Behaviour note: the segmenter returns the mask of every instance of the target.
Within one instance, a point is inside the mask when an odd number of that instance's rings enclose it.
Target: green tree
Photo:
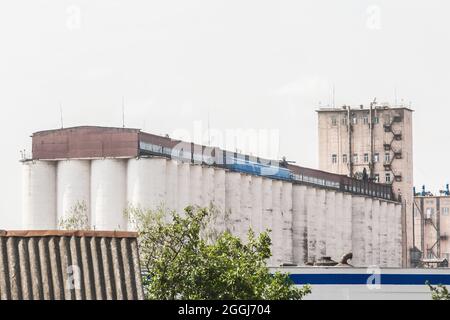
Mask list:
[[[259,300],[263,299],[276,300],[296,300],[301,299],[311,291],[308,285],[302,288],[295,287],[287,274],[277,273],[271,274],[266,264],[266,260],[271,256],[271,241],[267,232],[261,233],[257,238],[251,229],[248,233],[248,238],[245,242],[226,231],[222,233],[213,232],[215,221],[211,216],[211,210],[202,208],[187,207],[183,215],[173,212],[167,213],[163,210],[147,211],[136,208],[130,208],[126,211],[130,219],[136,226],[139,233],[140,255],[142,267],[146,272],[143,281],[147,299],[172,299],[205,300],[240,299]]]
[[[435,300],[450,300],[450,295],[446,287],[440,284],[436,286],[432,286],[429,282],[425,283],[428,285],[432,293],[432,299]]]
[[[78,201],[73,205],[68,213],[66,218],[61,217],[58,222],[59,228],[63,230],[86,230],[90,229],[89,218],[87,212],[87,206],[85,201]]]

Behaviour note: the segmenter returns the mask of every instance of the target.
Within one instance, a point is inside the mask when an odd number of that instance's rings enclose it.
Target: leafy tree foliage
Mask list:
[[[447,288],[445,286],[441,285],[433,286],[427,282],[427,284],[429,287],[432,293],[432,299],[435,300],[450,300],[450,295]]]
[[[198,300],[245,299],[254,300],[267,299],[274,300],[278,299],[293,300],[301,299],[310,292],[310,288],[306,286],[302,288],[295,287],[287,274],[277,273],[271,275],[265,261],[271,256],[271,241],[267,231],[257,236],[249,229],[248,238],[245,242],[226,231],[222,233],[213,232],[214,219],[211,219],[211,209],[187,207],[183,215],[172,212],[166,214],[163,209],[154,212],[142,210],[138,208],[129,208],[127,213],[132,222],[136,225],[139,235],[141,264],[146,272],[144,279],[144,287],[148,299],[193,299]]]
[[[58,224],[60,229],[67,230],[86,230],[90,229],[89,220],[87,212],[87,205],[85,201],[79,201],[73,205],[68,213],[66,218],[60,218]]]

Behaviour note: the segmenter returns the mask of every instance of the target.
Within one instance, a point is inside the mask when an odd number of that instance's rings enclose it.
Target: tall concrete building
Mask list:
[[[371,103],[369,107],[360,106],[356,108],[348,106],[340,108],[321,108],[317,110],[318,114],[319,142],[319,168],[322,170],[387,184],[392,185],[395,196],[402,201],[403,207],[402,227],[403,251],[403,266],[410,266],[410,252],[413,248],[413,237],[412,233],[413,223],[413,159],[412,110],[405,107],[391,107],[387,104],[381,104]]]
[[[420,265],[424,261],[430,261],[442,259],[446,259],[450,262],[450,194],[448,184],[446,190],[441,190],[438,196],[426,191],[424,186],[422,192],[417,193],[414,198],[414,226],[413,230],[414,244],[419,254],[413,262],[416,265]]]

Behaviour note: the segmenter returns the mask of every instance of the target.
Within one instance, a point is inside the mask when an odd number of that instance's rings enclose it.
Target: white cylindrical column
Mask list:
[[[283,240],[282,231],[283,225],[281,211],[281,190],[282,182],[275,179],[272,183],[272,232],[273,254],[273,258],[272,262],[278,267],[282,262],[282,250],[283,252],[282,243],[282,238]]]
[[[396,235],[395,239],[395,243],[396,247],[395,252],[396,259],[395,260],[395,267],[402,267],[402,205],[400,204],[395,204],[395,235]]]
[[[226,174],[224,169],[217,169],[216,167],[214,174],[214,209],[216,217],[216,229],[220,234],[226,230],[227,220],[228,220],[225,209],[226,207],[225,203],[226,201]]]
[[[369,266],[374,264],[373,259],[373,202],[372,198],[365,198],[365,212],[364,216],[365,232],[364,236],[365,238],[365,266]]]
[[[25,229],[32,230],[37,230],[56,229],[56,163],[47,161],[32,161],[23,163],[23,225]]]
[[[364,197],[358,196],[353,196],[352,199],[352,216],[353,214],[352,233],[353,255],[352,264],[357,267],[361,267],[365,266],[365,234],[364,236],[365,228],[365,201]]]
[[[338,225],[342,221],[337,221],[336,216],[336,191],[326,191],[326,215],[325,220],[326,218],[325,225],[326,225],[325,234],[322,235],[326,241],[326,256],[330,257],[335,261],[339,259],[337,252],[337,241],[341,241],[341,239],[338,239],[336,235],[338,229]]]
[[[178,165],[177,161],[173,160],[167,160],[166,165],[165,198],[165,206],[168,211],[176,211],[178,208]]]
[[[281,246],[283,254],[282,259],[282,263],[293,264],[293,237],[292,233],[293,221],[293,200],[292,196],[293,194],[292,187],[292,183],[286,182],[282,182],[281,199],[281,212],[283,220],[282,231],[282,242]]]
[[[251,184],[252,176],[245,174],[241,176],[241,202],[240,207],[241,205],[240,213],[241,219],[241,224],[239,227],[239,235],[243,240],[247,239],[247,235],[251,225],[252,207]]]
[[[57,162],[57,183],[56,187],[57,191],[57,221],[59,229],[64,227],[60,225],[62,221],[75,214],[82,214],[89,218],[90,216],[90,160],[62,160]]]
[[[127,230],[127,225],[125,216],[126,198],[126,186],[127,184],[126,161],[118,159],[106,159],[104,160],[92,160],[91,165],[91,211],[92,215],[91,220],[96,230]]]
[[[335,228],[334,232],[335,252],[335,261],[339,261],[345,253],[344,246],[344,235],[346,231],[345,229],[344,214],[343,210],[344,202],[344,194],[341,192],[335,192]]]
[[[373,200],[372,215],[373,227],[372,234],[373,256],[373,260],[372,264],[378,266],[380,266],[380,200],[375,199]]]
[[[388,236],[388,260],[387,258],[388,267],[395,267],[396,265],[396,257],[395,253],[396,249],[396,239],[395,228],[396,230],[395,204],[390,202],[387,206],[387,210],[388,214],[387,221],[388,226],[387,230]]]
[[[317,223],[319,214],[318,211],[319,206],[317,202],[317,198],[316,193],[317,189],[308,187],[305,195],[307,220],[307,262],[312,263],[316,262],[316,252],[318,237],[318,232]]]
[[[226,215],[228,215],[229,223],[227,223],[227,230],[231,231],[235,236],[238,231],[241,220],[240,212],[241,208],[240,206],[241,190],[241,174],[237,172],[226,172],[226,194],[225,205]]]
[[[262,198],[262,178],[257,176],[253,176],[251,182],[251,199],[252,205],[251,222],[251,226],[257,236],[262,230],[262,217],[263,213]]]
[[[202,180],[202,166],[200,165],[192,165],[190,171],[190,201],[191,205],[200,206],[204,205],[203,204],[203,198],[202,191],[203,193]]]
[[[388,244],[388,214],[389,216],[387,202],[385,201],[381,201],[380,212],[380,266],[383,267],[387,267],[388,265],[388,257],[389,253]]]
[[[213,204],[214,200],[214,168],[212,167],[203,167],[202,170],[202,181],[203,206],[209,208]]]
[[[293,185],[293,219],[292,223],[293,251],[293,262],[298,265],[304,265],[307,261],[307,223],[306,206],[305,195],[307,190],[307,186],[297,185]]]
[[[178,192],[177,199],[177,212],[183,216],[185,208],[190,205],[190,164],[188,163],[178,162],[178,181],[177,188]]]
[[[344,194],[343,199],[343,215],[344,229],[342,234],[343,240],[343,255],[353,252],[353,248],[352,237],[353,239],[352,230],[353,221],[352,206],[352,196],[349,194]]]
[[[318,189],[316,193],[317,199],[316,197],[317,205],[316,207],[317,211],[317,216],[316,227],[317,233],[316,258],[320,259],[321,258],[327,255],[326,249],[327,217],[326,191],[322,189]]]

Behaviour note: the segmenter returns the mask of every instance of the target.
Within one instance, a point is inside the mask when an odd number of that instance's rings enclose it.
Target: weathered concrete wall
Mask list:
[[[133,224],[128,224],[123,214],[126,205],[138,206],[144,209],[155,209],[162,206],[170,210],[177,210],[181,213],[187,205],[208,206],[212,204],[216,212],[215,228],[219,233],[227,230],[246,240],[248,229],[252,228],[256,234],[269,229],[271,233],[273,257],[268,261],[273,266],[289,262],[301,265],[328,256],[337,261],[345,254],[352,252],[354,256],[352,263],[356,266],[378,265],[396,267],[401,265],[401,206],[396,203],[307,186],[234,172],[218,168],[177,162],[160,158],[90,160],[90,180],[90,197],[82,196],[90,201],[88,205],[91,224],[97,228],[116,230],[134,229]],[[66,173],[71,179],[57,179],[55,163],[38,162],[25,165],[24,173],[26,178],[24,197],[28,197],[24,214],[27,229],[41,229],[44,221],[47,228],[55,228],[57,195],[57,189],[62,187],[67,189],[73,177],[70,172]],[[40,195],[45,202],[41,201],[36,195]],[[71,196],[70,202],[78,200]],[[35,216],[42,211],[44,216]],[[39,191],[45,185],[44,193]]]

